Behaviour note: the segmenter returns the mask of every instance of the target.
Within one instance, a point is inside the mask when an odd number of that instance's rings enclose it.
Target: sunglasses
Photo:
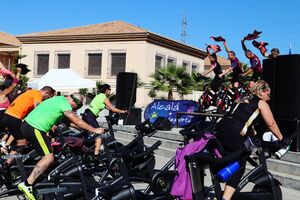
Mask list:
[[[82,106],[83,105],[81,101],[72,95],[70,95],[70,96],[76,105],[76,109],[80,109]]]
[[[261,89],[264,91],[269,90],[270,90],[270,88],[269,84],[264,84]]]

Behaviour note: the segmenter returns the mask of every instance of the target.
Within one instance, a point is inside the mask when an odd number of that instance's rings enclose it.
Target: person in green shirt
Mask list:
[[[103,84],[99,91],[100,93],[94,97],[88,108],[85,111],[82,116],[82,119],[87,123],[96,128],[100,127],[97,121],[100,112],[105,108],[113,112],[118,113],[126,113],[129,111],[125,110],[121,110],[113,106],[108,98],[111,92],[111,86],[107,84]],[[100,151],[101,143],[102,143],[101,138],[96,138],[94,155],[98,155]]]
[[[35,199],[32,190],[32,184],[36,181],[38,177],[46,171],[49,166],[53,163],[54,159],[53,151],[51,145],[50,141],[46,134],[61,118],[66,117],[73,123],[78,127],[94,133],[101,134],[104,132],[104,128],[95,128],[85,122],[76,115],[74,111],[78,109],[82,106],[82,96],[76,93],[69,96],[57,96],[46,100],[41,103],[32,111],[28,114],[20,128],[22,133],[27,141],[29,142],[42,158],[35,166],[33,170],[27,180],[18,184],[18,188],[25,194],[27,198],[32,200]]]

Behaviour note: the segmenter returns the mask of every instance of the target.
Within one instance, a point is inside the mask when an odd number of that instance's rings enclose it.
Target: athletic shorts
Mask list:
[[[51,143],[48,137],[45,132],[39,130],[34,128],[25,121],[21,126],[21,131],[23,134],[25,138],[33,147],[38,153],[42,157],[50,154],[54,151],[53,150],[51,146]]]
[[[96,117],[89,109],[86,109],[84,113],[82,115],[82,120],[86,122],[88,124],[95,128],[99,128],[100,127],[96,119],[97,119],[97,115]]]
[[[9,132],[15,139],[15,140],[19,140],[24,139],[24,137],[20,130],[20,127],[22,123],[22,120],[9,115],[5,113],[1,121],[2,126],[8,127],[7,128]]]

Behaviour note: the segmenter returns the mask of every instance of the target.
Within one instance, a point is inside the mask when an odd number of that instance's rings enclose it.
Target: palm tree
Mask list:
[[[182,66],[177,66],[172,64],[165,67],[163,67],[158,70],[153,74],[149,76],[154,79],[151,83],[152,87],[148,94],[152,98],[156,97],[157,90],[158,91],[168,92],[168,96],[173,96],[173,89],[175,89],[179,94],[181,98],[188,94],[192,91],[193,87],[193,81],[191,77],[185,70]]]
[[[207,77],[208,78],[204,77],[201,77],[194,73],[192,73],[192,77],[191,75],[194,84],[193,89],[197,91],[202,91],[206,89],[204,88],[210,87],[212,79]]]

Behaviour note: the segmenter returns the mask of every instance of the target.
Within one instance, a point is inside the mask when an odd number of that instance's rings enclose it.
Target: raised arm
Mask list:
[[[208,47],[206,47],[207,56],[210,60],[211,56],[211,55],[209,51]]]
[[[202,74],[204,76],[208,75],[209,73],[213,71],[214,67],[212,65],[209,70]],[[210,61],[211,58],[211,55],[208,49],[208,46],[206,49],[207,55]]]
[[[229,54],[230,51],[227,45],[226,41],[224,41],[223,44],[226,51],[229,56]]]
[[[242,47],[245,52],[247,49],[247,48],[244,42],[244,38],[243,40],[241,40]]]
[[[270,55],[267,51],[263,52],[261,51],[262,56],[264,56],[266,58],[270,58]]]
[[[17,71],[15,77],[14,77],[12,85],[3,91],[1,94],[6,95],[10,93],[11,93],[18,83],[18,81],[20,77],[21,72],[21,68],[17,68]]]

